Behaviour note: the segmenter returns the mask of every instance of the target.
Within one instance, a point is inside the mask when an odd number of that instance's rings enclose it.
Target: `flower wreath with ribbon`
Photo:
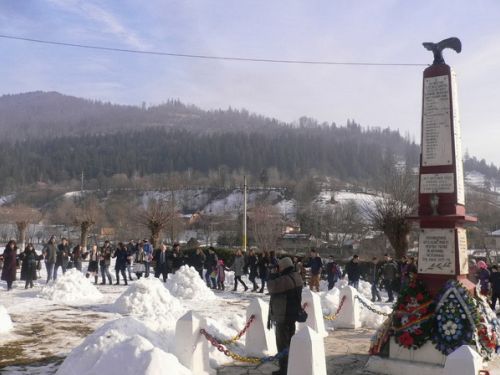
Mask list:
[[[434,301],[427,291],[423,283],[416,279],[416,275],[411,275],[409,284],[401,293],[396,303],[393,315],[393,327],[395,340],[399,345],[409,349],[418,349],[428,341],[431,337],[432,319],[434,308]]]
[[[435,345],[436,349],[445,355],[448,355],[461,346],[471,344],[476,341],[476,326],[480,323],[479,314],[475,301],[469,292],[456,280],[450,280],[446,284],[441,293],[437,296],[436,301],[435,315],[433,321],[433,327],[432,340]]]
[[[491,308],[487,301],[484,297],[479,295],[479,296],[476,300],[479,312],[479,321],[476,325],[477,333],[477,343],[479,347],[480,354],[489,360],[499,347],[499,343],[500,323],[496,316],[495,312]]]

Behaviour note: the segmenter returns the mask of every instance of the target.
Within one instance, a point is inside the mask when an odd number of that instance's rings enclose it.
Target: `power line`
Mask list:
[[[427,66],[430,64],[414,63],[388,63],[366,62],[350,62],[328,61],[300,60],[276,59],[271,59],[244,57],[217,56],[211,55],[190,54],[156,51],[149,51],[110,47],[99,46],[55,41],[21,37],[9,35],[4,35],[0,34],[0,38],[43,44],[53,45],[67,47],[71,47],[107,51],[148,55],[165,56],[187,58],[213,60],[223,60],[228,61],[251,62],[272,63],[295,64],[324,65],[343,65],[366,66]]]

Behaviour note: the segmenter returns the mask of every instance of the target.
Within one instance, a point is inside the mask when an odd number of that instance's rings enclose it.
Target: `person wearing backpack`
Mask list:
[[[268,329],[270,329],[272,324],[275,326],[275,334],[278,353],[290,347],[291,339],[295,332],[295,322],[302,320],[300,317],[303,312],[302,307],[302,291],[303,283],[300,274],[294,269],[294,265],[292,261],[288,256],[279,260],[278,267],[278,272],[271,274],[267,285],[270,296],[270,305],[268,321]],[[272,373],[274,375],[287,375],[288,355],[285,355],[279,359],[279,370]]]

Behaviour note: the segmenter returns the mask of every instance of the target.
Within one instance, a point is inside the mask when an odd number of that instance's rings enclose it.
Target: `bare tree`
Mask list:
[[[37,223],[42,219],[42,215],[40,211],[27,205],[23,204],[17,204],[7,207],[2,207],[2,212],[0,215],[4,221],[16,224],[18,237],[17,241],[20,249],[24,249],[25,245],[27,229],[30,224]]]
[[[271,205],[266,204],[262,204],[255,207],[251,210],[250,223],[254,240],[259,249],[263,251],[268,251],[275,250],[278,238],[279,238],[282,232],[283,221],[278,209]]]
[[[99,203],[95,197],[88,197],[79,203],[76,208],[73,218],[74,224],[80,226],[80,243],[85,250],[87,247],[87,241],[89,233],[91,229],[96,223],[98,219],[102,217],[102,212]]]
[[[366,222],[364,222],[361,211],[356,202],[351,200],[351,201],[342,202],[335,205],[335,206],[326,217],[325,221],[329,231],[328,240],[332,243],[334,247],[340,250],[341,256],[342,254],[343,247],[348,240],[361,240],[368,231],[368,226]]]
[[[157,199],[151,198],[148,203],[147,207],[139,210],[138,215],[139,223],[146,227],[149,231],[151,236],[151,242],[154,248],[158,246],[161,233],[170,225],[175,214],[172,210],[171,202],[165,199],[159,198]]]
[[[406,219],[414,212],[417,205],[417,192],[416,188],[417,182],[416,176],[409,170],[402,171],[392,167],[388,172],[384,179],[382,197],[374,199],[372,202],[365,201],[363,205],[363,210],[374,229],[382,231],[387,237],[396,254],[396,258],[400,258],[406,254],[409,246],[409,240],[411,229],[411,223]]]

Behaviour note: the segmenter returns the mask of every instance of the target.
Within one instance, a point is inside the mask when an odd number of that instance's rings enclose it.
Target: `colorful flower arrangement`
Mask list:
[[[491,309],[485,298],[478,298],[477,303],[479,314],[479,322],[476,326],[477,334],[477,342],[482,356],[489,359],[499,349],[500,325],[495,313]]]
[[[416,277],[412,277],[408,285],[401,293],[396,303],[393,318],[393,326],[395,339],[398,344],[408,349],[416,349],[422,346],[430,339],[432,326],[431,319],[433,315],[434,307],[433,300],[422,283],[416,280]]]
[[[475,301],[469,293],[458,281],[450,280],[445,286],[442,292],[437,298],[437,302],[433,321],[432,340],[436,348],[445,355],[451,354],[454,350],[463,345],[473,343],[475,328],[480,322],[478,310]]]

